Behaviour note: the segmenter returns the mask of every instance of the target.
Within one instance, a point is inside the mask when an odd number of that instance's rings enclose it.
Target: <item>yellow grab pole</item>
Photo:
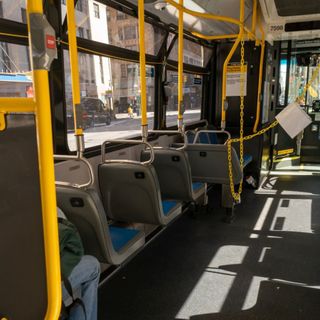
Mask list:
[[[240,42],[243,36],[244,32],[244,20],[245,6],[244,4],[245,0],[240,0],[240,20],[242,23],[240,27],[239,35],[238,36],[234,44],[225,61],[223,67],[222,88],[222,96],[221,117],[221,129],[225,130],[226,124],[226,110],[225,106],[226,100],[226,81],[227,67],[230,61]]]
[[[145,47],[145,38],[144,15],[144,0],[139,0],[138,5],[139,30],[139,47],[140,51],[139,55],[140,65],[140,75],[141,107],[141,122],[142,132],[142,136],[146,141],[148,135],[147,131],[148,127],[147,117],[146,90],[146,70]]]
[[[253,5],[252,20],[252,24],[251,31],[255,36],[256,34],[256,29],[257,13],[257,0],[253,0]]]
[[[173,0],[165,0],[166,2],[174,7],[179,10],[181,10],[185,13],[189,14],[196,17],[214,20],[227,22],[230,23],[235,24],[240,26],[241,24],[241,22],[239,20],[225,16],[216,15],[208,13],[203,13],[191,10],[184,7]]]
[[[34,71],[33,67],[33,79],[35,96],[34,97],[36,105],[36,120],[38,147],[39,172],[41,196],[42,212],[46,268],[47,296],[47,310],[45,318],[47,320],[58,319],[60,314],[61,302],[61,285],[60,266],[59,243],[57,218],[55,180],[54,171],[51,118],[50,99],[48,77],[48,71],[43,69]],[[29,33],[30,48],[32,48],[31,32],[29,15],[34,13],[39,14],[43,14],[42,1],[36,0],[27,0],[28,23]]]
[[[258,91],[257,102],[256,118],[255,122],[253,132],[256,133],[259,124],[261,111],[261,96],[262,86],[263,70],[264,64],[265,44],[265,34],[261,24],[260,17],[259,18],[259,28],[262,35],[261,46],[260,60],[259,73]]]
[[[83,135],[83,131],[78,124],[77,119],[77,113],[76,109],[80,103],[80,86],[79,77],[78,58],[77,45],[76,32],[75,11],[74,4],[74,0],[67,0],[66,6],[67,8],[68,37],[69,47],[69,55],[71,72],[72,80],[72,87],[73,109],[74,118],[75,136]]]
[[[183,29],[183,10],[179,10],[178,40],[178,55],[179,53],[178,61],[178,129],[182,131],[183,119],[182,107],[183,101],[183,85],[184,81],[183,70],[183,54],[184,48]],[[184,0],[179,0],[179,4],[182,8]]]

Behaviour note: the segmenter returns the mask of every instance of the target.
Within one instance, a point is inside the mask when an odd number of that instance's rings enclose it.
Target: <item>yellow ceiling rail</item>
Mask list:
[[[238,34],[231,34],[219,35],[215,35],[209,36],[211,35],[205,35],[198,32],[192,32],[193,35],[199,38],[207,40],[214,40],[229,39],[233,39],[238,37]]]
[[[231,39],[235,39],[237,38],[239,34],[234,34],[216,35],[207,35],[197,32],[192,32],[193,35],[199,38],[207,40],[218,40]],[[246,27],[244,27],[244,35],[248,35],[248,39],[253,40],[259,41],[259,40],[254,33],[253,33]]]
[[[225,130],[226,124],[226,81],[227,67],[230,61],[240,42],[244,34],[244,24],[245,4],[245,0],[240,0],[240,22],[241,20],[240,30],[239,34],[228,55],[224,63],[223,67],[222,88],[222,95],[221,116],[221,129]]]
[[[178,55],[179,53],[178,62],[178,129],[182,131],[183,121],[182,107],[183,101],[183,86],[184,82],[183,69],[183,58],[184,58],[183,54],[184,48],[183,29],[184,25],[183,16],[183,10],[179,10],[178,32]],[[183,6],[184,0],[179,0],[179,4],[182,8]]]
[[[256,133],[260,121],[261,107],[261,95],[262,87],[263,69],[264,65],[265,45],[265,35],[264,31],[262,27],[260,16],[258,18],[259,29],[261,33],[262,37],[261,44],[260,63],[259,70],[258,92],[257,97],[257,102],[256,117],[254,126],[253,131],[253,133]]]
[[[31,113],[35,112],[35,107],[36,105],[33,99],[34,98],[13,98],[15,97],[10,98],[4,97],[0,97],[0,111],[6,113],[14,112]]]
[[[141,120],[142,138],[146,141],[148,134],[147,108],[146,97],[147,94],[146,89],[146,69],[145,46],[145,32],[144,9],[144,0],[138,0],[138,8],[139,30],[139,46],[140,52],[139,50],[140,70],[140,81],[141,103]]]
[[[44,69],[33,69],[34,97],[36,105],[36,123],[38,146],[38,155],[42,213],[44,240],[45,261],[46,269],[47,303],[47,309],[45,317],[46,320],[58,319],[60,314],[61,302],[61,287],[60,264],[59,243],[56,204],[56,194],[55,185],[52,135],[51,116],[50,99],[48,75],[48,71]],[[43,14],[42,1],[36,0],[27,0],[27,7],[28,27],[30,46],[32,53],[32,36],[29,16],[32,14]]]
[[[230,17],[212,14],[210,13],[203,13],[195,11],[188,9],[172,0],[165,0],[167,3],[175,7],[176,9],[181,10],[185,13],[189,14],[193,16],[202,18],[220,21],[226,22],[240,26],[241,24],[240,20],[235,19]]]

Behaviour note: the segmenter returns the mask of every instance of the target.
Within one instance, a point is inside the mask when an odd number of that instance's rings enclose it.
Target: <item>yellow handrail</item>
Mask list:
[[[0,111],[5,113],[14,112],[31,112],[29,113],[35,112],[35,103],[33,99],[34,98],[13,98],[15,97],[10,98],[4,97],[0,97]]]
[[[238,34],[231,34],[219,35],[215,35],[209,36],[211,35],[205,35],[198,32],[192,32],[193,35],[199,38],[209,40],[215,40],[226,39],[230,39],[237,38],[238,36]]]
[[[178,45],[179,43],[178,50],[179,55],[178,60],[178,125],[178,129],[182,129],[183,114],[182,114],[183,92],[183,84],[184,80],[183,73],[183,53],[184,49],[183,28],[184,30],[183,21],[183,10],[179,10],[178,40]],[[182,8],[183,6],[184,0],[179,0],[179,4]]]
[[[145,47],[145,38],[144,15],[144,0],[139,0],[138,5],[139,30],[139,45],[140,53],[139,51],[140,69],[140,75],[141,107],[141,116],[142,136],[146,139],[146,132],[148,124],[147,119],[146,88],[146,70]]]
[[[73,111],[74,119],[75,135],[83,135],[83,130],[78,126],[76,109],[80,104],[80,85],[79,78],[78,57],[77,44],[75,15],[74,0],[67,0],[66,4],[67,12],[68,33],[69,51],[70,67],[71,71],[72,85]]]
[[[226,81],[227,67],[243,36],[244,32],[244,24],[245,4],[245,0],[240,0],[240,20],[242,23],[240,27],[240,29],[239,34],[228,55],[224,63],[223,67],[222,88],[222,95],[221,116],[221,129],[225,129],[226,125],[226,112],[225,108],[226,94]]]
[[[48,76],[48,71],[43,69],[37,70],[33,70],[33,76],[34,90],[35,94],[34,98],[36,105],[36,120],[38,143],[38,150],[39,172],[41,196],[42,214],[43,225],[46,268],[47,296],[47,309],[45,319],[48,320],[59,319],[61,304],[61,287],[60,264],[56,201],[56,196],[54,170],[52,136],[51,117],[50,100]],[[32,48],[31,32],[29,15],[34,13],[41,14],[43,13],[42,1],[36,0],[27,0],[28,23],[28,27],[30,46]]]
[[[255,134],[257,131],[258,125],[259,125],[261,110],[261,96],[262,86],[263,70],[264,64],[265,44],[265,34],[261,24],[260,16],[258,17],[259,29],[262,35],[261,46],[260,60],[259,73],[258,91],[257,102],[256,117],[254,126],[253,131]]]

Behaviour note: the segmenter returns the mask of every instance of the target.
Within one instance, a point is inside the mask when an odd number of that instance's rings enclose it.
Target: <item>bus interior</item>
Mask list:
[[[57,209],[57,205],[78,230],[86,253],[97,258],[101,267],[98,295],[98,320],[315,320],[320,318],[320,256],[318,252],[320,245],[320,1],[264,0],[0,0],[0,230],[0,320],[59,319],[61,304],[61,287]],[[294,108],[297,116],[290,118],[289,110]]]

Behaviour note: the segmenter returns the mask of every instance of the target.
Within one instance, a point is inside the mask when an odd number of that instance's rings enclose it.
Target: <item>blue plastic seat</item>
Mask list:
[[[165,216],[169,216],[172,211],[179,203],[177,201],[169,200],[163,200],[162,202],[163,212]]]
[[[139,234],[139,230],[126,228],[113,226],[109,226],[109,230],[111,238],[112,243],[115,251],[119,252],[120,251],[132,240]]]
[[[244,161],[243,164],[245,168],[253,159],[252,155],[248,154],[244,154],[244,158],[243,159]]]
[[[205,183],[199,182],[193,182],[192,185],[193,192],[195,192],[199,190],[205,186]]]
[[[216,133],[214,132],[200,132],[199,136],[198,143],[205,144],[219,144],[218,138]],[[251,162],[253,158],[252,155],[248,154],[244,154],[244,167],[245,167]]]

